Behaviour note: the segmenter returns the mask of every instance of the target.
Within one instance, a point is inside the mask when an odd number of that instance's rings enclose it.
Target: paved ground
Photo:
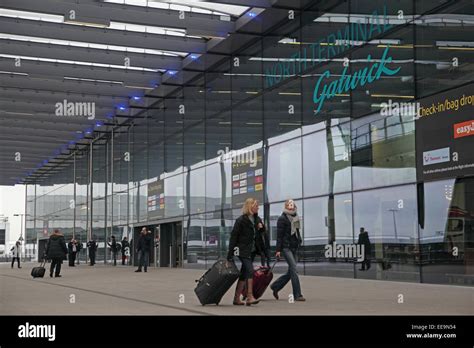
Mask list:
[[[150,268],[148,273],[135,273],[133,268],[125,266],[116,267],[99,265],[93,267],[82,265],[73,268],[63,265],[62,278],[50,278],[48,272],[44,279],[33,279],[30,275],[31,269],[37,263],[25,263],[22,269],[12,268],[7,264],[0,264],[0,314],[5,315],[167,315],[307,315],[380,315],[388,314],[397,315],[474,315],[474,287],[437,285],[384,281],[308,276],[301,276],[302,289],[307,302],[288,303],[288,298],[291,288],[289,284],[280,294],[280,300],[276,301],[268,290],[258,305],[250,307],[232,306],[233,289],[226,294],[219,306],[211,305],[201,307],[194,293],[195,281],[204,271],[189,269]],[[403,303],[398,303],[399,295],[403,295]]]

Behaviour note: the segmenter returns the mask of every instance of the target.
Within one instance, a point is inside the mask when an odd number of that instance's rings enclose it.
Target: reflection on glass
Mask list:
[[[165,186],[164,184],[165,192],[165,217],[172,217],[182,215],[185,207],[183,175],[180,174],[166,178],[165,179]]]
[[[368,233],[372,246],[372,255],[370,255],[372,266],[369,271],[360,271],[358,265],[356,269],[357,277],[375,279],[387,279],[419,282],[420,278],[419,267],[419,255],[416,187],[412,185],[375,190],[356,192],[353,195],[355,242],[357,239],[360,228],[364,228]]]
[[[415,140],[413,122],[413,117],[398,116],[394,117],[384,117],[379,114],[375,114],[370,116],[352,121],[351,139],[353,175],[353,190],[414,182],[416,177],[415,164]]]
[[[271,146],[268,151],[267,174],[266,193],[267,191],[267,201],[272,202],[294,198],[300,198],[302,195],[302,173],[301,150],[301,139],[298,139]]]
[[[456,179],[424,183],[424,219],[421,223],[422,227],[420,235],[423,282],[438,283],[469,284],[469,277],[473,277],[469,267],[474,258],[474,178]]]
[[[351,187],[350,146],[350,133],[349,124],[347,123],[316,132],[303,137],[303,174],[304,196],[315,196],[337,192],[350,191]]]

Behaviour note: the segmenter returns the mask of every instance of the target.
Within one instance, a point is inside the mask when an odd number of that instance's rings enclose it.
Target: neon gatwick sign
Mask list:
[[[357,47],[386,32],[395,26],[389,23],[386,4],[381,11],[376,10],[369,16],[359,17],[353,14],[352,18],[359,18],[356,22],[350,22],[336,31],[314,43],[301,45],[301,49],[288,58],[277,59],[277,62],[265,70],[265,88],[270,88],[286,79],[300,74],[319,63],[329,61],[336,56],[340,55],[353,47]],[[313,101],[316,105],[315,114],[319,113],[326,101],[343,92],[347,92],[365,84],[372,83],[384,76],[390,76],[399,72],[400,68],[392,70],[385,66],[393,60],[388,54],[389,47],[387,46],[380,60],[373,60],[370,54],[367,58],[367,62],[373,62],[372,66],[356,71],[351,75],[347,75],[348,66],[345,68],[340,79],[324,85],[324,81],[331,77],[331,73],[328,69],[322,74],[316,83],[313,93]]]
[[[355,89],[359,86],[362,86],[380,79],[383,75],[390,76],[394,75],[400,71],[400,67],[394,70],[390,69],[385,65],[392,61],[392,57],[388,57],[389,46],[387,46],[379,62],[375,61],[370,68],[368,67],[353,72],[352,75],[346,75],[348,68],[346,66],[338,80],[335,80],[328,84],[321,85],[324,80],[330,78],[331,74],[329,70],[326,70],[320,77],[315,86],[313,94],[313,101],[317,106],[315,114],[319,113],[323,106],[325,101],[331,99],[337,94],[341,94]],[[370,53],[367,58],[368,63],[372,61]]]

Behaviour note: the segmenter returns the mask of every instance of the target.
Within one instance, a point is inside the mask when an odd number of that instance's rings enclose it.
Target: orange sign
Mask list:
[[[454,137],[455,139],[468,136],[474,135],[474,120],[470,120],[472,121],[463,122],[463,123],[454,124]]]

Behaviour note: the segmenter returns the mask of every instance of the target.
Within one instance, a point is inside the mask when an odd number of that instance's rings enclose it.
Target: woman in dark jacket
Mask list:
[[[255,217],[258,213],[258,201],[252,198],[248,198],[245,202],[242,211],[243,214],[237,219],[232,230],[229,245],[228,260],[233,261],[233,256],[238,256],[242,264],[239,280],[237,284],[233,304],[236,305],[242,305],[246,304],[249,306],[260,302],[253,297],[253,274],[252,253],[256,253],[256,246],[255,239],[257,234],[255,230],[264,227]],[[247,284],[247,298],[246,303],[241,300],[240,295]]]
[[[50,277],[53,277],[53,273],[55,270],[55,277],[61,277],[60,273],[62,261],[65,257],[67,255],[68,249],[67,249],[64,237],[59,230],[54,230],[53,234],[50,237],[46,249],[46,254],[48,258],[52,260],[50,270]]]
[[[275,298],[278,299],[278,292],[291,280],[293,291],[294,301],[305,301],[305,298],[302,296],[300,284],[297,272],[297,250],[301,244],[300,227],[300,222],[296,205],[292,199],[285,201],[285,206],[282,214],[277,221],[277,236],[276,257],[279,258],[282,251],[289,267],[287,273],[278,278],[271,286]]]

